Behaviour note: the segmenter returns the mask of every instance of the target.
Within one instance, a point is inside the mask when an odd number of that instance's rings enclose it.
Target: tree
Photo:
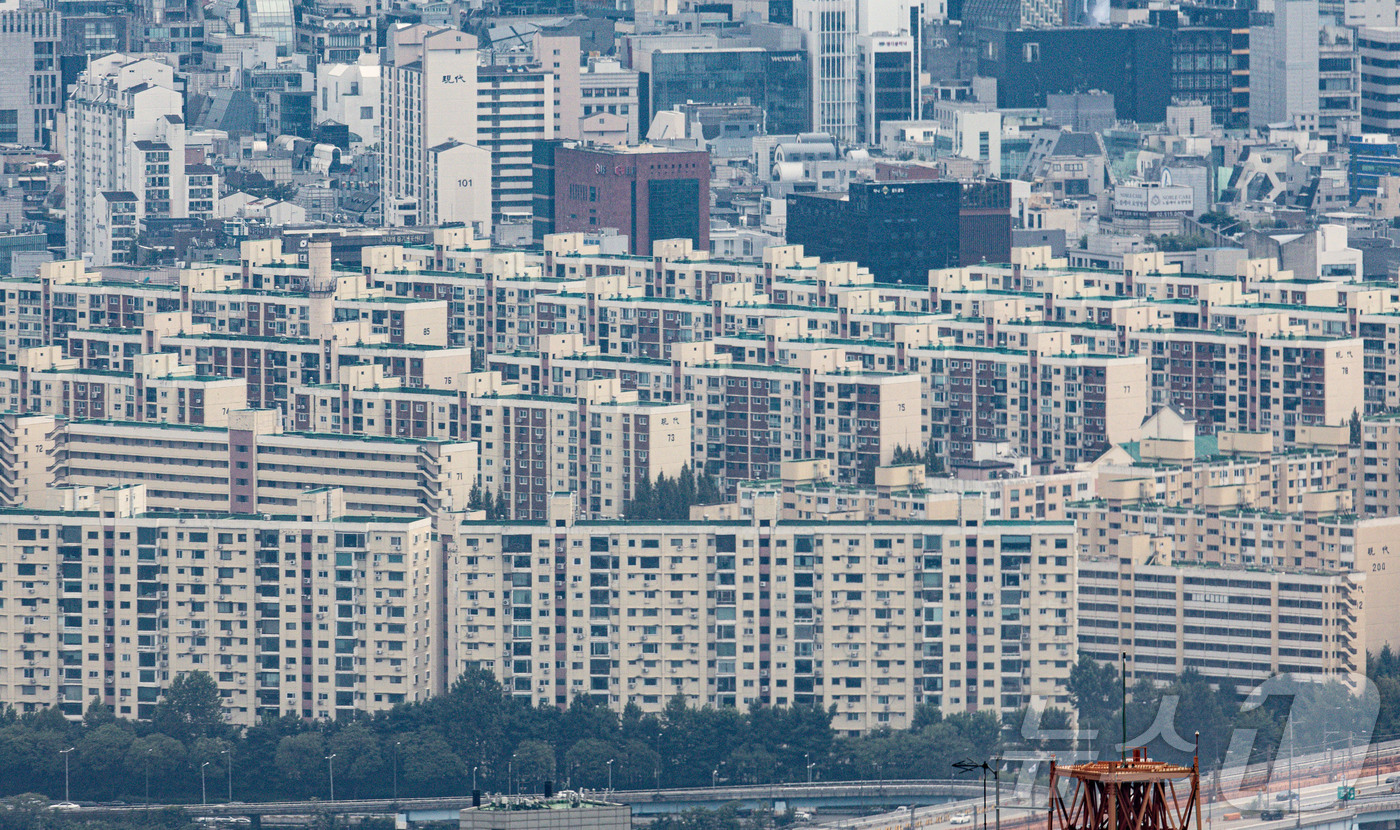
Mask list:
[[[162,733],[153,733],[134,740],[128,745],[124,759],[128,780],[140,784],[138,791],[144,793],[146,780],[150,782],[150,792],[157,796],[169,792],[171,783],[178,772],[187,768],[187,755],[185,745]]]
[[[116,715],[111,706],[102,702],[100,698],[94,697],[85,711],[83,721],[85,728],[90,730],[116,722]]]
[[[1117,710],[1120,693],[1119,677],[1116,667],[1108,663],[1100,663],[1087,655],[1081,655],[1078,662],[1071,670],[1067,683],[1070,699],[1078,713],[1082,729],[1085,721],[1099,722]]]
[[[411,740],[404,743],[402,759],[404,780],[409,787],[418,793],[440,795],[460,793],[463,788],[464,765],[461,759],[438,733],[425,730],[414,735]]]
[[[556,771],[556,762],[554,748],[548,743],[538,740],[526,740],[519,744],[512,755],[513,767],[522,790],[539,788],[546,782],[554,782]]]
[[[115,797],[124,783],[125,757],[136,736],[126,723],[110,722],[89,731],[77,745],[77,763],[81,772],[80,781],[87,781],[92,789],[102,791],[109,797]]]
[[[214,738],[197,738],[189,744],[189,755],[190,763],[196,770],[206,763],[210,766],[206,769],[206,776],[216,776],[225,775],[227,771],[228,752],[232,750],[232,744],[226,740]]]
[[[313,788],[319,789],[327,777],[325,759],[327,753],[323,736],[317,732],[308,732],[285,737],[278,743],[275,759],[276,768],[288,780],[298,786],[298,793],[304,796],[312,793]]]
[[[625,514],[631,520],[689,520],[691,506],[720,503],[723,499],[723,491],[714,475],[708,472],[697,475],[688,464],[683,466],[673,479],[662,473],[657,475],[654,480],[641,479],[634,486],[632,499],[628,503]]]
[[[197,737],[205,737],[221,733],[224,728],[222,706],[218,686],[207,672],[197,671],[177,675],[171,682],[156,705],[151,719],[153,727],[158,731],[182,741]]]
[[[599,788],[606,786],[608,782],[608,760],[615,760],[619,753],[613,744],[596,738],[585,738],[572,745],[564,756],[565,766],[569,773],[567,777],[572,786]]]
[[[941,722],[943,718],[940,708],[933,704],[925,703],[918,706],[915,710],[911,725],[911,729],[918,731]]]
[[[329,740],[329,750],[335,757],[333,761],[337,782],[344,782],[348,793],[359,798],[368,784],[385,773],[385,764],[378,736],[363,723],[351,723],[343,728]]]
[[[1363,436],[1362,422],[1359,410],[1354,409],[1349,421],[1349,443],[1352,448],[1360,448],[1362,444],[1362,434]]]

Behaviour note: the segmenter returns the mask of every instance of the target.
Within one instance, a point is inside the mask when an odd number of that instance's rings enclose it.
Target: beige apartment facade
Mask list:
[[[516,694],[541,704],[563,704],[582,693],[616,708],[630,702],[657,713],[678,693],[695,705],[810,704],[835,707],[835,728],[850,735],[878,727],[907,728],[919,704],[937,704],[945,711],[1011,711],[1021,706],[1065,703],[1065,680],[1074,661],[1073,527],[1066,523],[922,521],[793,522],[780,519],[777,500],[770,500],[745,520],[625,523],[572,521],[569,500],[560,500],[545,527],[470,521],[459,524],[447,550],[450,673],[473,667],[491,670]]]
[[[442,673],[436,662],[440,569],[430,519],[360,518],[347,513],[340,490],[304,492],[291,512],[282,516],[151,512],[140,485],[97,490],[90,509],[42,512],[29,509],[0,511],[0,538],[7,589],[0,620],[0,700],[23,713],[54,705],[76,718],[94,698],[107,702],[120,717],[148,718],[163,689],[181,672],[207,671],[220,687],[227,720],[248,726],[265,717],[333,718],[421,699],[442,688]]]

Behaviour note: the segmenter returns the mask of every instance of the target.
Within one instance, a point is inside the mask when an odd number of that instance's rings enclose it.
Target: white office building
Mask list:
[[[794,26],[804,31],[811,75],[813,131],[830,134],[841,143],[878,143],[877,124],[884,119],[876,109],[874,91],[880,85],[876,71],[877,63],[899,59],[899,51],[909,55],[899,74],[912,77],[911,87],[916,91],[922,66],[921,53],[923,4],[920,0],[896,0],[887,3],[870,0],[794,0]],[[906,120],[919,117],[915,103],[902,116],[891,113],[889,120]]]
[[[1396,62],[1400,49],[1400,26],[1360,28],[1357,38],[1360,67],[1360,94],[1361,128],[1363,132],[1393,134],[1400,131],[1400,69]]]
[[[59,73],[57,64],[60,40],[60,15],[54,11],[24,9],[0,11],[0,143],[41,147],[47,144],[47,131],[52,125],[59,103]]]
[[[355,64],[321,64],[317,66],[316,121],[320,123],[330,121],[346,125],[353,138],[367,145],[377,145],[380,137],[381,75],[378,54],[363,55]]]
[[[1272,124],[1287,123],[1306,129],[1316,130],[1319,111],[1319,34],[1320,26],[1317,0],[1279,0],[1274,6],[1271,23],[1250,26],[1250,127],[1260,127]]]

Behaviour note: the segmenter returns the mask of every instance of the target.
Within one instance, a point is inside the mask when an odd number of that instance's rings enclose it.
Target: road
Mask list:
[[[1400,774],[1400,741],[1388,741],[1349,753],[1345,750],[1296,756],[1292,763],[1298,809],[1279,820],[1261,821],[1255,812],[1264,809],[1288,810],[1288,800],[1278,798],[1288,790],[1288,762],[1276,762],[1267,792],[1260,796],[1253,787],[1233,798],[1214,800],[1214,780],[1203,780],[1202,828],[1210,830],[1278,830],[1317,823],[1317,819],[1339,814],[1338,785],[1344,774],[1356,787],[1356,802],[1348,806],[1364,809],[1369,804],[1400,799],[1385,778]],[[928,807],[823,823],[819,826],[837,830],[982,830],[984,820],[988,830],[993,830],[996,814],[989,786],[987,809],[984,815],[982,797]],[[1001,830],[1025,830],[1045,827],[1048,792],[1041,786],[1013,791],[1002,783]],[[1222,776],[1223,788],[1228,792],[1240,777],[1239,771],[1226,771]],[[971,822],[960,825],[951,823],[954,816],[971,818]],[[1390,760],[1381,764],[1377,782],[1376,757]],[[1365,775],[1358,775],[1365,761]]]

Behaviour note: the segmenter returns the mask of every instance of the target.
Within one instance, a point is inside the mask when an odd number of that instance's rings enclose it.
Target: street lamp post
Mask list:
[[[717,786],[718,769],[714,769],[712,772],[712,789],[716,788]]]
[[[480,766],[473,766],[472,771],[472,789],[475,794],[477,787],[477,773]]]
[[[74,751],[76,747],[70,747],[59,752],[64,757],[65,771],[65,794],[64,799],[65,803],[70,802],[70,772],[69,757],[70,753]]]
[[[332,753],[325,757],[328,763],[329,783],[330,800],[335,802],[334,776],[333,759],[338,756],[334,753]]]
[[[399,749],[402,743],[397,740],[394,744],[393,779],[393,798],[397,801],[397,774],[399,762]],[[475,781],[473,785],[473,791],[475,788]]]
[[[806,772],[807,782],[810,786],[813,780],[813,771],[815,764],[810,761],[810,753],[803,755],[806,760]]]
[[[206,769],[210,764],[212,762],[206,761],[200,765],[201,782],[202,804],[207,807],[207,792]]]
[[[608,790],[610,794],[613,789],[613,766],[615,759],[610,759],[607,761],[608,773]]]
[[[231,749],[221,750],[221,755],[227,755],[227,801],[231,804],[233,800],[232,793],[232,753]]]
[[[154,749],[148,749],[146,754],[145,775],[145,800],[147,804],[150,804],[151,755],[154,753]]]

